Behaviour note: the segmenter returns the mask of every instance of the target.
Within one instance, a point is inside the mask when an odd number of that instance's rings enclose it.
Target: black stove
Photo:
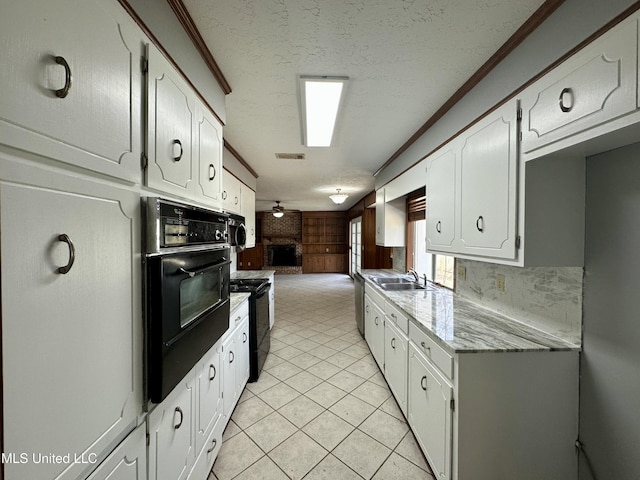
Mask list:
[[[265,286],[270,286],[267,279],[231,279],[230,282],[230,292],[252,292],[260,290],[263,290]]]
[[[249,302],[249,339],[250,361],[250,371],[249,382],[253,382],[257,381],[270,349],[269,293],[271,285],[267,279],[231,279],[229,289],[231,293],[236,293],[245,292],[250,293]]]

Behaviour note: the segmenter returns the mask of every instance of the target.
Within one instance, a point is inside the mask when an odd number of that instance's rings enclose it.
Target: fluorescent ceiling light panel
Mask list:
[[[300,81],[302,100],[303,116],[302,114],[304,145],[311,147],[327,147],[331,145],[338,112],[344,90],[348,77],[319,77],[301,76]]]

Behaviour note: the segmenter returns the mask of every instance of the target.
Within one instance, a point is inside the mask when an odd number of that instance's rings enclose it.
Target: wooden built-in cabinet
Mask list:
[[[347,221],[345,212],[302,212],[303,273],[347,273]]]

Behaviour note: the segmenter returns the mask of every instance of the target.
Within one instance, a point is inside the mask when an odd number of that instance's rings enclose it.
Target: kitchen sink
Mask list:
[[[417,284],[418,283],[407,281],[409,282],[402,282],[382,283],[378,284],[382,289],[387,290],[395,291],[402,290],[424,290],[426,286]]]
[[[380,276],[381,277],[372,277],[372,281],[378,285],[385,284],[415,284],[415,280],[404,277]]]

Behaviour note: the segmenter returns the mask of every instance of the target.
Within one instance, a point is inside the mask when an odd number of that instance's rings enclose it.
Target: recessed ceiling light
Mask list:
[[[301,107],[302,111],[301,117],[303,136],[303,144],[310,147],[327,147],[331,145],[333,135],[339,109],[348,77],[310,76],[300,76]]]

